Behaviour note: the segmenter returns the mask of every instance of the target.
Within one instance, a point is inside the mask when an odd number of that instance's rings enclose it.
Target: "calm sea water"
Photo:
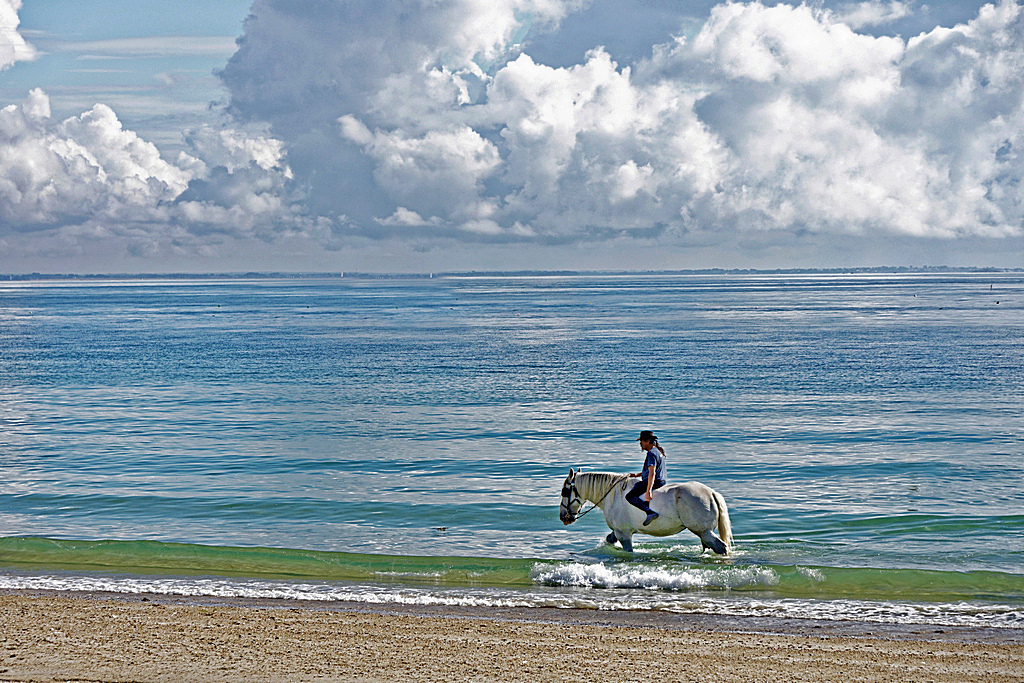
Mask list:
[[[1024,276],[1012,274],[789,275],[667,275],[512,277],[201,279],[0,282],[0,588],[50,588],[481,605],[578,606],[1024,628]],[[637,472],[643,457],[634,440],[640,428],[656,429],[667,452],[671,481],[698,480],[718,489],[729,502],[737,548],[728,559],[702,555],[697,537],[638,538],[633,556],[602,544],[607,529],[599,512],[565,528],[557,519],[559,490],[571,466],[593,471]]]

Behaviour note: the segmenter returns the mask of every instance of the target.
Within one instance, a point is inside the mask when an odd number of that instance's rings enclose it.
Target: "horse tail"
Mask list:
[[[719,536],[728,548],[726,549],[731,549],[733,542],[730,517],[726,503],[722,495],[716,491],[712,491],[714,499],[718,508],[718,530]]]

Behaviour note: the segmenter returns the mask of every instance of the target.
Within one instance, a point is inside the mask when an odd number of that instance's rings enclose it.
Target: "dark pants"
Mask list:
[[[634,485],[632,489],[625,496],[626,500],[631,504],[648,514],[652,512],[647,501],[644,499],[647,489],[647,483],[643,480]],[[655,481],[652,490],[655,490],[665,485],[665,482],[661,482]]]

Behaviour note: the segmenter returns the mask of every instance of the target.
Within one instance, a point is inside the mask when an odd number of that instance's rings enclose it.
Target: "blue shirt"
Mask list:
[[[655,447],[648,451],[643,466],[641,476],[643,482],[647,483],[649,472],[649,466],[653,465],[655,468],[655,485],[664,485],[667,481],[665,460],[664,457],[658,449]]]

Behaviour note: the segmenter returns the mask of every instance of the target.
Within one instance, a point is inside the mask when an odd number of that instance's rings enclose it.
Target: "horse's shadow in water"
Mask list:
[[[568,526],[580,517],[585,500],[601,508],[611,532],[605,539],[611,546],[618,542],[626,552],[633,552],[632,536],[635,532],[659,537],[670,536],[687,528],[701,539],[702,550],[712,549],[716,554],[727,555],[733,543],[729,513],[724,498],[716,491],[697,481],[666,486],[655,490],[649,505],[659,516],[648,525],[644,525],[646,514],[628,502],[624,496],[632,485],[631,476],[606,473],[584,473],[577,470],[571,470],[563,485],[560,507],[560,520]],[[718,535],[713,532],[717,527]]]

